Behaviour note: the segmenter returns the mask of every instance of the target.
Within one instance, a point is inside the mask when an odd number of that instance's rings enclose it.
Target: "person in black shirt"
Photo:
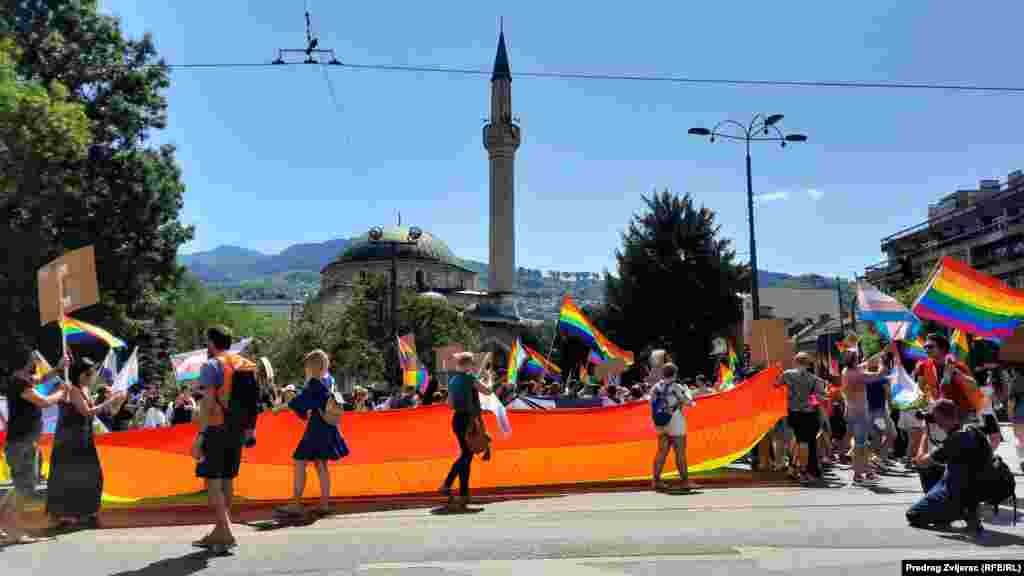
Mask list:
[[[42,409],[57,404],[65,398],[66,384],[62,383],[48,396],[40,395],[35,386],[63,369],[64,360],[51,372],[40,378],[35,375],[35,359],[30,353],[25,353],[26,366],[14,372],[8,390],[9,414],[4,454],[10,471],[14,486],[5,496],[0,504],[0,538],[12,543],[31,541],[26,532],[21,526],[20,517],[26,499],[35,497],[37,479],[36,460],[39,439],[42,432]]]
[[[966,519],[969,530],[978,533],[982,529],[978,515],[976,499],[971,495],[971,480],[984,464],[981,459],[990,452],[980,443],[988,441],[983,434],[971,427],[961,428],[961,414],[956,404],[952,400],[942,399],[931,408],[929,428],[939,427],[947,435],[940,447],[928,454],[915,457],[914,464],[921,468],[930,466],[934,463],[945,464],[945,471],[941,479],[930,488],[926,494],[907,511],[906,516],[911,526],[924,528],[930,526],[947,526],[955,520]]]

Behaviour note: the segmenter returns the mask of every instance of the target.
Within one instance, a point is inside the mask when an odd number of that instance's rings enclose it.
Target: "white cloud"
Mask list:
[[[789,193],[784,191],[771,193],[755,195],[755,199],[759,202],[768,202],[785,200],[789,200]]]
[[[818,200],[822,199],[824,195],[824,191],[812,188],[807,190],[808,196],[813,200]]]

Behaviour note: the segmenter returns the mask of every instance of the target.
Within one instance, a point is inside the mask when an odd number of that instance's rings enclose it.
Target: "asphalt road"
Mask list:
[[[300,527],[283,527],[266,522],[236,527],[240,547],[229,556],[213,557],[190,548],[190,542],[204,534],[204,527],[187,527],[77,532],[44,543],[0,549],[2,575],[41,574],[173,576],[200,574],[390,575],[539,574],[577,575],[706,574],[899,574],[901,560],[915,558],[954,559],[1024,559],[1024,525],[1011,527],[1009,510],[993,520],[987,513],[986,534],[980,539],[965,538],[959,531],[938,532],[910,529],[902,516],[907,506],[921,494],[916,476],[889,475],[875,488],[852,487],[848,470],[838,470],[829,488],[748,488],[705,490],[688,496],[639,492],[565,496],[492,504],[472,515],[438,516],[425,509],[338,516]],[[1016,468],[1017,459],[1009,442],[1000,451]]]

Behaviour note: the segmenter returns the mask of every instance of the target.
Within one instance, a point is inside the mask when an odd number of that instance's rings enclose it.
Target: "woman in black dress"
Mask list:
[[[66,527],[85,523],[95,526],[97,514],[101,504],[103,477],[97,450],[94,441],[93,420],[96,413],[106,409],[123,398],[124,392],[113,394],[104,404],[93,405],[89,388],[95,385],[98,371],[96,366],[89,358],[82,358],[74,362],[70,370],[71,384],[68,399],[60,405],[60,414],[52,451],[50,475],[47,487],[46,511],[55,527]]]

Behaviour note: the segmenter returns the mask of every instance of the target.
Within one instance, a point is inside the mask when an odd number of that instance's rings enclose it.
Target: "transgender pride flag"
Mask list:
[[[880,333],[891,341],[900,340],[912,340],[920,327],[920,322],[916,316],[895,298],[883,293],[873,286],[863,282],[857,282],[857,293],[858,319],[874,322]]]

